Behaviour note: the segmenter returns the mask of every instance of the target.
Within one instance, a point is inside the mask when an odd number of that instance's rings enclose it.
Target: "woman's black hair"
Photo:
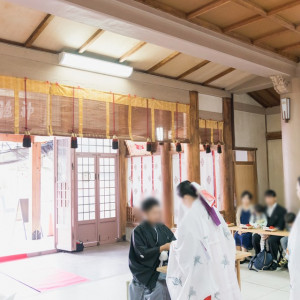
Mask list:
[[[300,186],[300,175],[297,180],[297,181]]]
[[[252,193],[246,190],[247,191],[243,191],[242,195],[241,193],[241,198],[244,198],[246,195],[249,199],[250,200],[254,199],[253,198],[253,197]]]
[[[192,185],[190,181],[187,180],[182,182],[177,186],[177,193],[182,199],[185,195],[189,195],[195,198],[199,197],[197,195],[197,193],[195,187]]]

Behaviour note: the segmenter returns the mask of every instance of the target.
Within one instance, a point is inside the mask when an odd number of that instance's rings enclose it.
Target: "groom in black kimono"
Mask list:
[[[133,230],[131,240],[129,255],[129,266],[133,276],[133,279],[130,285],[129,291],[130,295],[130,300],[170,300],[170,298],[165,279],[165,275],[156,271],[157,267],[159,266],[161,253],[165,251],[169,251],[170,244],[175,238],[173,233],[168,227],[161,223],[162,213],[160,205],[157,199],[153,198],[147,198],[142,202],[141,209],[144,219],[142,223]]]

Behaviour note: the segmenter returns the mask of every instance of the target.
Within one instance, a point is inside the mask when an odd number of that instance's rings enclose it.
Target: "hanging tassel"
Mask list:
[[[78,146],[77,137],[75,133],[72,133],[71,142],[71,148],[74,149],[78,148]]]
[[[180,142],[178,140],[176,143],[176,152],[182,152],[182,147]]]
[[[152,152],[152,146],[151,139],[149,138],[147,139],[146,148],[147,153],[148,152]]]
[[[222,148],[220,143],[218,143],[217,148],[217,153],[220,154],[222,153]]]
[[[206,149],[206,153],[211,153],[211,148],[209,143],[207,143],[206,146],[205,151]]]
[[[26,129],[23,139],[23,147],[28,148],[32,147],[31,146],[31,139],[30,132],[27,130]]]
[[[112,145],[112,149],[115,150],[119,149],[118,140],[117,136],[115,135],[113,136]]]

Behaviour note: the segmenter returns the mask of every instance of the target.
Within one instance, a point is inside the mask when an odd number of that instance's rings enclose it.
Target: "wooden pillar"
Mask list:
[[[185,150],[186,150],[187,170],[187,179],[192,182],[200,183],[200,150],[199,145],[200,141],[199,130],[199,122],[198,99],[198,92],[194,91],[190,91],[190,102],[189,119],[190,125],[189,123],[190,133],[190,143],[186,145]]]
[[[32,145],[32,233],[36,230],[41,231],[41,143],[37,142],[33,142]]]
[[[163,218],[164,222],[169,228],[173,227],[173,203],[172,198],[173,200],[172,185],[172,164],[170,150],[170,143],[165,143],[159,147],[161,147],[160,151],[161,153],[161,164],[162,186],[162,192],[163,214]]]
[[[127,168],[126,149],[126,145],[124,140],[120,140],[119,143],[119,175],[118,173],[119,179],[119,206],[120,210],[119,216],[120,220],[119,221],[119,238],[123,239],[124,238],[126,234],[127,212]]]
[[[223,110],[224,128],[223,132],[224,144],[224,150],[221,156],[221,182],[223,194],[223,206],[222,208],[225,212],[225,216],[226,220],[231,222],[235,221],[234,195],[234,177],[233,154],[234,141],[233,110],[233,100],[230,98],[223,98]]]

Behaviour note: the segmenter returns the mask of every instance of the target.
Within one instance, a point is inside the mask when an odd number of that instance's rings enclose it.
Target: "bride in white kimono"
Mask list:
[[[299,212],[295,221],[292,227],[291,232],[288,239],[288,249],[289,259],[288,265],[290,277],[290,300],[300,300],[300,254],[299,256],[300,250],[300,212]],[[297,195],[300,201],[300,176],[297,182]]]
[[[206,299],[217,300],[238,300],[242,299],[235,271],[235,245],[234,240],[224,220],[217,210],[209,205],[201,192],[201,188],[198,184],[185,181],[178,185],[177,190],[178,194],[182,199],[184,212],[178,223],[178,228],[176,234],[177,240],[171,243],[167,275],[167,283],[170,294],[172,300],[202,300]]]

